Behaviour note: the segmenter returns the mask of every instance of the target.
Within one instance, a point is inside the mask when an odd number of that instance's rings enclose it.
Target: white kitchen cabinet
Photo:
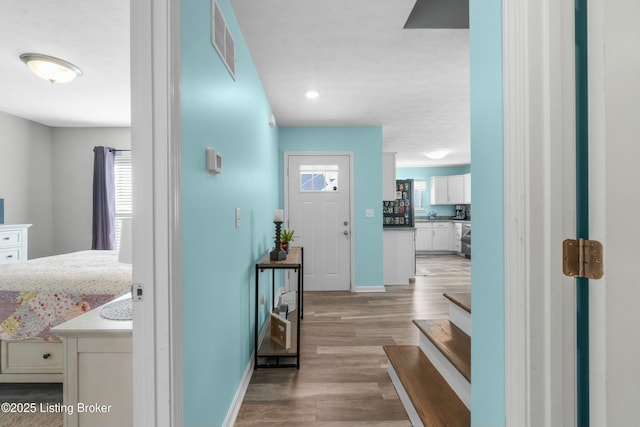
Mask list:
[[[464,175],[453,175],[449,176],[432,176],[430,179],[430,195],[431,205],[465,204],[465,179]]]
[[[436,222],[432,224],[433,226],[433,232],[432,251],[452,251],[451,244],[453,231],[453,227],[451,222]]]
[[[464,204],[464,175],[454,175],[452,176],[448,176],[447,185],[448,204]]]
[[[453,238],[451,246],[453,251],[458,253],[462,253],[461,245],[462,227],[462,223],[458,222],[454,222],[454,227]]]
[[[383,232],[384,257],[383,270],[384,285],[401,284],[408,284],[410,278],[415,277],[415,229],[409,228],[395,227],[397,228],[385,228]]]
[[[396,199],[396,153],[392,152],[383,153],[383,201],[392,201]]]
[[[416,222],[416,251],[432,251],[432,236],[433,230],[432,223],[424,222]]]
[[[438,205],[449,204],[448,199],[448,177],[444,176],[430,176],[430,205]]]
[[[16,262],[26,261],[28,257],[28,229],[32,224],[4,224],[0,226],[0,264]]]
[[[471,204],[471,174],[469,173],[464,175],[463,174],[464,182],[464,193],[463,204]]]

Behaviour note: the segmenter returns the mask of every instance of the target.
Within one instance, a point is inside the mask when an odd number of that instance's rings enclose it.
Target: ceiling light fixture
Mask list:
[[[434,160],[438,160],[442,159],[447,156],[450,152],[449,150],[433,150],[435,151],[426,152],[424,155],[430,159]]]
[[[38,76],[53,83],[62,83],[69,82],[82,75],[82,71],[74,65],[61,59],[42,54],[28,53],[20,55],[20,59]]]
[[[315,99],[319,97],[319,92],[315,90],[310,90],[305,93],[305,97],[309,99]]]

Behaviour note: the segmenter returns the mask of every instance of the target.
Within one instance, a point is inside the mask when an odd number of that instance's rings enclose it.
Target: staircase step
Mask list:
[[[390,362],[388,366],[389,373],[413,426],[436,427],[463,427],[470,426],[470,411],[455,393],[447,382],[425,355],[418,346],[385,346],[384,349]]]
[[[471,293],[448,293],[443,295],[449,300],[449,320],[461,329],[468,335],[472,336],[471,299]]]
[[[463,402],[470,408],[471,356],[471,338],[447,319],[438,320],[413,320],[421,332],[420,341],[420,348],[450,385]]]
[[[471,293],[445,293],[444,296],[450,301],[469,313],[471,313]]]

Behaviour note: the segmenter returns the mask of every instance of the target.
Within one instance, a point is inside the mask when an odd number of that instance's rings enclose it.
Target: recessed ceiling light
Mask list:
[[[82,75],[82,71],[74,65],[61,59],[42,54],[26,53],[20,56],[20,59],[38,76],[53,83],[62,83],[69,82]]]
[[[430,159],[434,160],[438,160],[442,159],[448,155],[450,151],[448,150],[433,150],[435,151],[426,152],[424,155]]]
[[[315,90],[310,90],[305,93],[305,97],[309,99],[315,99],[319,97],[319,92]]]

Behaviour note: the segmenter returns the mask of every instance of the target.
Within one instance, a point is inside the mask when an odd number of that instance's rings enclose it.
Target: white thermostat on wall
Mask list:
[[[215,175],[222,173],[222,155],[218,152],[210,148],[207,148],[206,153],[206,164],[207,170],[210,174]]]

